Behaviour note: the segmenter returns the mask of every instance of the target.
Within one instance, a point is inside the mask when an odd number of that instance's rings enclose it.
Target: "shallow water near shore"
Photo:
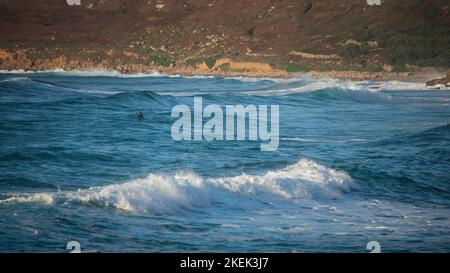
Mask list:
[[[422,84],[402,82],[354,82],[323,79],[262,79],[142,75],[129,77],[117,74],[48,72],[44,73],[0,73],[0,228],[0,251],[66,252],[66,243],[74,240],[80,242],[82,250],[106,252],[156,252],[204,251],[251,252],[365,252],[368,241],[379,241],[383,252],[450,252],[450,90],[427,90]],[[259,141],[173,141],[170,129],[175,120],[171,115],[172,107],[179,104],[193,105],[194,96],[202,96],[204,104],[280,105],[280,145],[276,152],[261,152]],[[138,122],[135,115],[141,110],[146,120]]]

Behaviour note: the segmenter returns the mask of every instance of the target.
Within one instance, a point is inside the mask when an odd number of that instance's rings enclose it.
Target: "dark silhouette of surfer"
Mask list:
[[[136,120],[143,121],[144,119],[144,114],[141,112],[139,112],[136,117],[138,119]]]

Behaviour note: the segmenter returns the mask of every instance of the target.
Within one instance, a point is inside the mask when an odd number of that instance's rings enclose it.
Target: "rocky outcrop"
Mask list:
[[[26,55],[28,50],[23,49],[19,49],[14,51],[8,51],[1,49],[0,50],[0,68],[3,70],[12,70],[17,68],[18,67],[20,68],[25,67],[23,68],[29,67],[34,64],[29,60]]]
[[[165,66],[152,62],[145,62],[141,56],[131,51],[120,51],[112,49],[107,49],[102,52],[83,50],[87,55],[83,57],[62,55],[58,52],[50,51],[52,56],[37,56],[38,49],[32,48],[20,48],[13,50],[0,49],[0,70],[12,70],[41,71],[59,69],[70,71],[71,70],[85,71],[96,70],[113,70],[125,74],[151,74],[157,72],[165,74],[190,76],[197,75],[228,77],[263,77],[282,78],[307,76],[319,78],[324,77],[358,81],[369,80],[373,81],[388,80],[409,80],[413,79],[423,81],[431,76],[443,72],[422,70],[415,72],[406,72],[402,73],[388,72],[386,68],[384,72],[352,71],[314,71],[297,73],[275,68],[268,63],[237,60],[230,58],[223,58],[215,59],[208,65],[204,59],[197,59],[194,65],[185,60],[175,61],[175,65]],[[438,88],[448,86],[450,81],[450,72],[446,77],[428,82],[427,85]]]
[[[448,71],[446,77],[439,79],[432,80],[427,82],[426,85],[426,86],[435,88],[446,87],[450,87],[450,71]]]

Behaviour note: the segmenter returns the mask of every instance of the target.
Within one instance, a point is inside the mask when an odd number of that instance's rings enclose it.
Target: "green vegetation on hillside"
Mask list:
[[[297,63],[289,63],[286,67],[285,71],[286,70],[288,72],[309,72],[311,69],[307,66],[303,64]]]
[[[148,62],[159,66],[166,67],[175,66],[175,61],[167,58],[162,57],[154,53],[150,53],[149,55]]]
[[[230,63],[224,63],[220,65],[219,68],[223,71],[229,71],[230,69]]]
[[[351,35],[351,38],[357,41],[363,42],[367,42],[373,38],[373,36],[371,32],[368,28],[369,27],[360,26],[358,26],[354,28]]]
[[[194,68],[203,63],[204,63],[209,67],[207,68],[212,69],[214,66],[216,62],[216,58],[212,57],[209,57],[205,58],[193,58],[186,60],[186,63]]]
[[[339,54],[346,60],[351,60],[369,53],[368,44],[372,41],[378,41],[378,46],[382,51],[382,61],[395,67],[399,70],[405,70],[405,65],[445,67],[450,67],[450,28],[446,26],[444,16],[441,9],[431,4],[426,4],[423,8],[421,16],[412,18],[408,21],[409,27],[407,28],[392,30],[388,31],[366,26],[358,26],[353,29],[348,37],[356,42],[344,45],[340,50]]]
[[[368,53],[368,50],[366,46],[362,44],[363,45],[350,44],[346,44],[348,45],[344,45],[340,50],[339,55],[341,55],[344,59],[349,60],[365,55]]]
[[[214,66],[216,62],[216,59],[212,57],[209,57],[204,60],[209,69],[212,69]]]
[[[449,44],[450,40],[450,34],[448,30],[427,25],[406,33],[401,33],[389,32],[380,37],[380,44],[384,49],[384,56],[385,62],[394,65],[402,65],[409,64],[421,66],[429,66],[450,67],[450,48]]]

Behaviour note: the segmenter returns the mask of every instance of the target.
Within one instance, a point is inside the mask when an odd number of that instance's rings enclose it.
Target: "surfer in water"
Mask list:
[[[136,120],[143,121],[144,120],[144,116],[142,112],[139,112],[136,117],[138,119]]]

